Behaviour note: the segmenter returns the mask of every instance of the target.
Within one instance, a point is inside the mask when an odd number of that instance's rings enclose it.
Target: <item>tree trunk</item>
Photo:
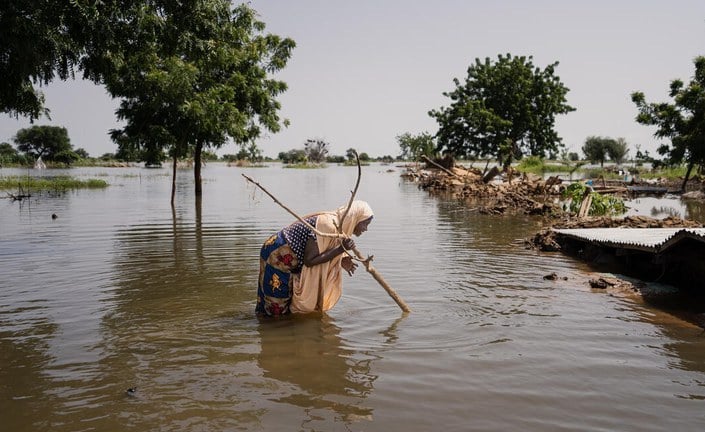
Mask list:
[[[174,209],[175,201],[176,179],[177,167],[177,159],[176,150],[173,157],[172,178],[171,201],[171,205],[172,209]]]
[[[195,197],[201,197],[202,195],[201,161],[202,151],[202,144],[199,140],[196,144],[194,152],[194,171],[195,193]]]
[[[501,172],[497,166],[493,166],[491,170],[484,175],[482,179],[483,183],[488,183]]]
[[[686,188],[689,177],[694,166],[694,162],[690,161],[688,165],[687,171],[683,182],[681,186],[681,192],[686,192]]]

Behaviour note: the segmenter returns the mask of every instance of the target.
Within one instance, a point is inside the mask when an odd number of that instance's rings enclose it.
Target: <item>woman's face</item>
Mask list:
[[[372,216],[358,223],[355,227],[353,231],[354,236],[359,236],[363,233],[367,231],[368,227],[372,220]]]

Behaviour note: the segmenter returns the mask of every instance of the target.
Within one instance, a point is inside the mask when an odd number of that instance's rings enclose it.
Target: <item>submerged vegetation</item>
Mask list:
[[[60,191],[74,189],[94,189],[105,188],[109,185],[106,181],[99,179],[90,179],[82,180],[67,176],[43,177],[35,177],[9,176],[0,178],[0,190],[14,190],[19,188],[24,190],[45,191]]]

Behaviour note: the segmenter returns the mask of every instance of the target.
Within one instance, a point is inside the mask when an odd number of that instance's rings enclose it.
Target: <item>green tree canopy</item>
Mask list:
[[[585,157],[593,163],[599,162],[602,167],[608,158],[618,164],[622,164],[628,152],[628,145],[625,139],[620,137],[616,139],[608,137],[594,136],[590,136],[586,140],[582,148]]]
[[[620,137],[612,141],[606,150],[607,154],[611,160],[617,164],[622,164],[624,161],[629,151],[627,142],[624,138]]]
[[[594,136],[590,136],[586,138],[585,143],[582,148],[582,151],[587,159],[592,163],[599,163],[602,167],[607,157],[608,148],[612,147],[616,140],[608,137]]]
[[[236,143],[246,143],[258,137],[263,129],[274,132],[280,130],[279,103],[275,98],[287,88],[285,83],[272,79],[270,75],[284,67],[294,46],[294,41],[263,33],[264,24],[256,18],[256,12],[244,3],[232,9],[228,0],[193,0],[185,1],[168,1],[128,3],[120,13],[123,20],[116,19],[117,24],[111,27],[113,34],[104,37],[95,49],[90,50],[90,71],[103,80],[112,96],[121,99],[118,116],[127,123],[122,129],[112,131],[112,136],[119,146],[146,149],[169,148],[172,157],[182,157],[193,151],[196,195],[201,196],[201,155],[204,148],[219,148],[230,138]]]
[[[638,123],[657,127],[654,136],[658,138],[667,138],[671,140],[670,145],[666,144],[661,145],[658,149],[659,154],[665,156],[670,164],[679,164],[685,162],[688,168],[681,188],[684,190],[692,169],[696,165],[705,166],[705,56],[699,56],[694,59],[695,69],[694,76],[687,86],[679,79],[671,80],[669,96],[673,99],[673,103],[647,103],[644,94],[640,92],[633,92],[631,97],[639,112],[636,118]]]
[[[496,157],[507,165],[515,157],[525,154],[544,157],[548,151],[557,154],[562,143],[554,128],[555,116],[575,110],[565,102],[568,90],[554,73],[558,62],[549,65],[543,70],[533,65],[531,57],[507,55],[499,55],[496,63],[487,58],[483,62],[478,59],[468,69],[464,83],[454,78],[455,89],[442,94],[452,100],[449,106],[430,111],[429,115],[435,118],[439,126],[437,136],[439,149],[462,157]]]
[[[72,77],[83,51],[81,40],[85,24],[84,17],[74,1],[56,0],[4,0],[0,9],[0,87],[0,113],[7,113],[16,117],[27,116],[31,121],[49,113],[44,106],[44,95],[36,86],[49,84],[55,77],[66,79]]]
[[[248,143],[244,143],[240,144],[240,149],[236,156],[236,160],[247,160],[251,162],[261,162],[263,159],[262,150],[258,147],[254,141]]]
[[[90,156],[88,152],[83,148],[77,148],[74,153],[79,157],[83,159],[87,159],[91,157]]]
[[[44,160],[66,162],[67,154],[74,152],[68,135],[67,129],[63,127],[44,125],[46,126],[34,126],[19,130],[13,138],[18,150],[35,159],[42,157]]]
[[[17,150],[9,143],[5,142],[1,142],[0,145],[0,155],[5,156],[13,156],[17,154]]]
[[[401,151],[400,158],[408,160],[417,160],[422,156],[426,156],[430,158],[434,157],[436,148],[433,136],[429,132],[425,132],[415,135],[407,132],[395,137],[398,143]]]
[[[287,164],[292,163],[300,163],[306,161],[306,155],[304,149],[292,149],[287,152],[280,152],[278,155],[278,159],[280,159],[283,163]]]

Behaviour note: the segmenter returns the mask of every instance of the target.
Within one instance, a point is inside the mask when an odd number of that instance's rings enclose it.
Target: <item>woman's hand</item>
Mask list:
[[[352,276],[358,266],[352,259],[350,256],[344,256],[341,261],[341,265],[347,272],[350,276]]]
[[[342,245],[345,250],[351,250],[355,247],[355,243],[352,238],[346,238],[342,240]]]

